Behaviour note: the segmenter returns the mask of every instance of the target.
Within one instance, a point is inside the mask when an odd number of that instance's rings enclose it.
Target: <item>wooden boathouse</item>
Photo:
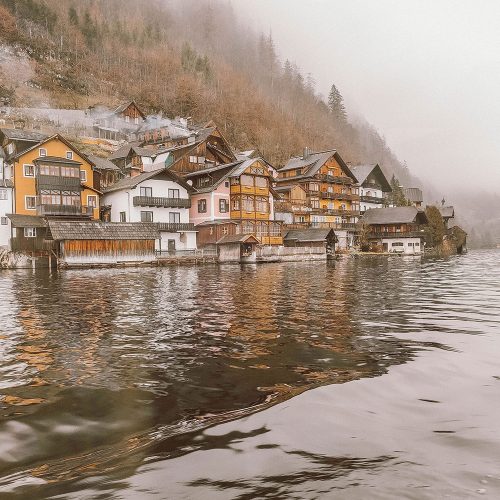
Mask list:
[[[155,241],[160,237],[156,224],[140,223],[109,223],[98,221],[72,221],[48,220],[48,227],[50,236],[58,245],[58,265],[64,267],[150,263],[156,261],[155,250]]]

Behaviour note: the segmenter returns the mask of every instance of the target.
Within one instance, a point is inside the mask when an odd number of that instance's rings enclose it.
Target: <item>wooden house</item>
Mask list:
[[[405,198],[409,201],[411,205],[417,208],[421,208],[422,207],[423,199],[423,193],[421,189],[417,188],[404,188],[404,190],[403,190]]]
[[[306,147],[303,156],[291,158],[286,165],[278,170],[277,189],[298,185],[306,192],[307,207],[312,208],[308,221],[312,224],[338,228],[342,226],[346,229],[354,229],[354,225],[357,221],[359,216],[359,187],[355,176],[336,150],[331,150],[320,152],[309,152]]]
[[[231,262],[236,263],[251,263],[256,262],[256,249],[260,242],[254,235],[248,234],[237,234],[235,235],[227,235],[220,238],[217,243],[219,262],[223,263],[227,263]]]
[[[306,229],[290,230],[287,231],[284,238],[284,247],[307,247],[324,248],[326,254],[332,257],[335,253],[335,246],[337,239],[334,230],[330,228],[304,228]]]
[[[386,204],[386,195],[393,191],[390,184],[382,170],[378,164],[364,164],[360,165],[350,165],[350,169],[356,177],[360,185],[360,213],[362,214],[367,210],[371,208],[383,208]]]
[[[372,209],[367,210],[362,219],[362,224],[364,228],[362,232],[361,238],[366,238],[372,251],[376,251],[392,253],[413,254],[419,254],[424,252],[424,230],[428,222],[425,212],[419,211],[416,207],[410,206],[405,207],[396,207]]]
[[[237,221],[237,227],[227,226],[228,231],[234,229],[236,234],[254,234],[262,244],[271,245],[282,245],[282,222],[274,219],[274,202],[278,195],[274,190],[273,185],[274,179],[270,165],[261,158],[236,161],[230,164],[225,164],[184,175],[184,178],[197,190],[192,196],[190,216],[191,221],[197,225],[202,224],[206,227],[212,225],[213,231],[209,240],[205,240],[206,235],[205,231],[200,235],[202,244],[215,244],[217,240],[217,232],[221,221]]]

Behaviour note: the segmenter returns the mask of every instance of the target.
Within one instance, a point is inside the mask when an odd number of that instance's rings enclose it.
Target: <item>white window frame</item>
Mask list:
[[[1,217],[0,218],[0,224],[3,225],[8,225],[8,218],[4,216],[3,216]]]
[[[36,200],[36,196],[30,195],[25,195],[25,209],[28,210],[36,210]],[[34,205],[35,205],[33,208],[28,207],[27,200],[29,198],[33,198],[35,201]]]
[[[47,152],[46,148],[39,148],[39,156],[41,157],[45,157],[47,156]]]
[[[35,166],[32,164],[23,164],[23,177],[30,178],[34,178],[35,176]],[[26,172],[26,167],[31,167],[33,170],[33,175],[27,175]]]
[[[8,190],[4,188],[1,188],[0,191],[0,200],[7,200],[9,199],[8,194]]]
[[[98,208],[98,200],[97,195],[87,195],[87,206],[90,207],[90,206],[94,208]],[[91,198],[95,199],[95,205],[91,205],[89,201],[90,197]]]
[[[66,151],[66,159],[71,160],[73,160],[73,152],[71,151]]]
[[[127,222],[127,215],[125,211],[121,211],[120,213],[119,211],[119,216],[120,222]]]
[[[80,169],[80,181],[83,182],[87,182],[87,174],[86,170],[84,170]],[[82,173],[84,174],[82,178]]]
[[[36,233],[36,228],[32,227],[24,227],[24,237],[27,238],[36,238],[37,234]]]

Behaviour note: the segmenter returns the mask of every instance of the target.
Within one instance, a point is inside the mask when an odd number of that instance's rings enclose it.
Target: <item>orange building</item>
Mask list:
[[[99,189],[99,174],[94,171],[95,164],[86,156],[60,135],[53,135],[19,152],[8,159],[12,169],[14,188],[14,213],[22,215],[89,217],[93,219],[99,219],[99,210],[101,193]]]

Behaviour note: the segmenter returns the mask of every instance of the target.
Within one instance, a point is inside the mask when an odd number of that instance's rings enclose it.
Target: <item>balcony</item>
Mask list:
[[[359,200],[359,195],[355,194],[347,193],[325,192],[321,192],[321,194],[322,198],[326,199],[339,200],[349,200],[353,201],[355,200]]]
[[[332,183],[349,184],[354,184],[354,182],[350,177],[346,176],[333,176],[326,174],[321,174],[320,177],[321,180]]]
[[[174,223],[160,222],[155,224],[159,231],[170,232],[195,231],[195,227],[193,223]]]
[[[371,231],[367,234],[369,239],[390,238],[424,238],[424,231],[398,231],[400,232],[393,231],[389,231],[379,232]]]
[[[360,201],[368,203],[380,204],[384,204],[386,203],[386,199],[373,196],[360,195]]]
[[[81,181],[79,177],[54,176],[48,175],[38,175],[36,179],[36,183],[39,190],[44,189],[65,190],[80,191]]]
[[[138,196],[134,196],[133,199],[133,205],[136,206],[157,207],[168,208],[191,208],[191,200],[188,198],[170,198],[160,197]]]
[[[83,208],[88,209],[88,207],[83,207],[80,205],[73,205],[51,204],[41,204],[37,206],[37,215],[42,216],[78,216],[86,213],[82,212]]]

